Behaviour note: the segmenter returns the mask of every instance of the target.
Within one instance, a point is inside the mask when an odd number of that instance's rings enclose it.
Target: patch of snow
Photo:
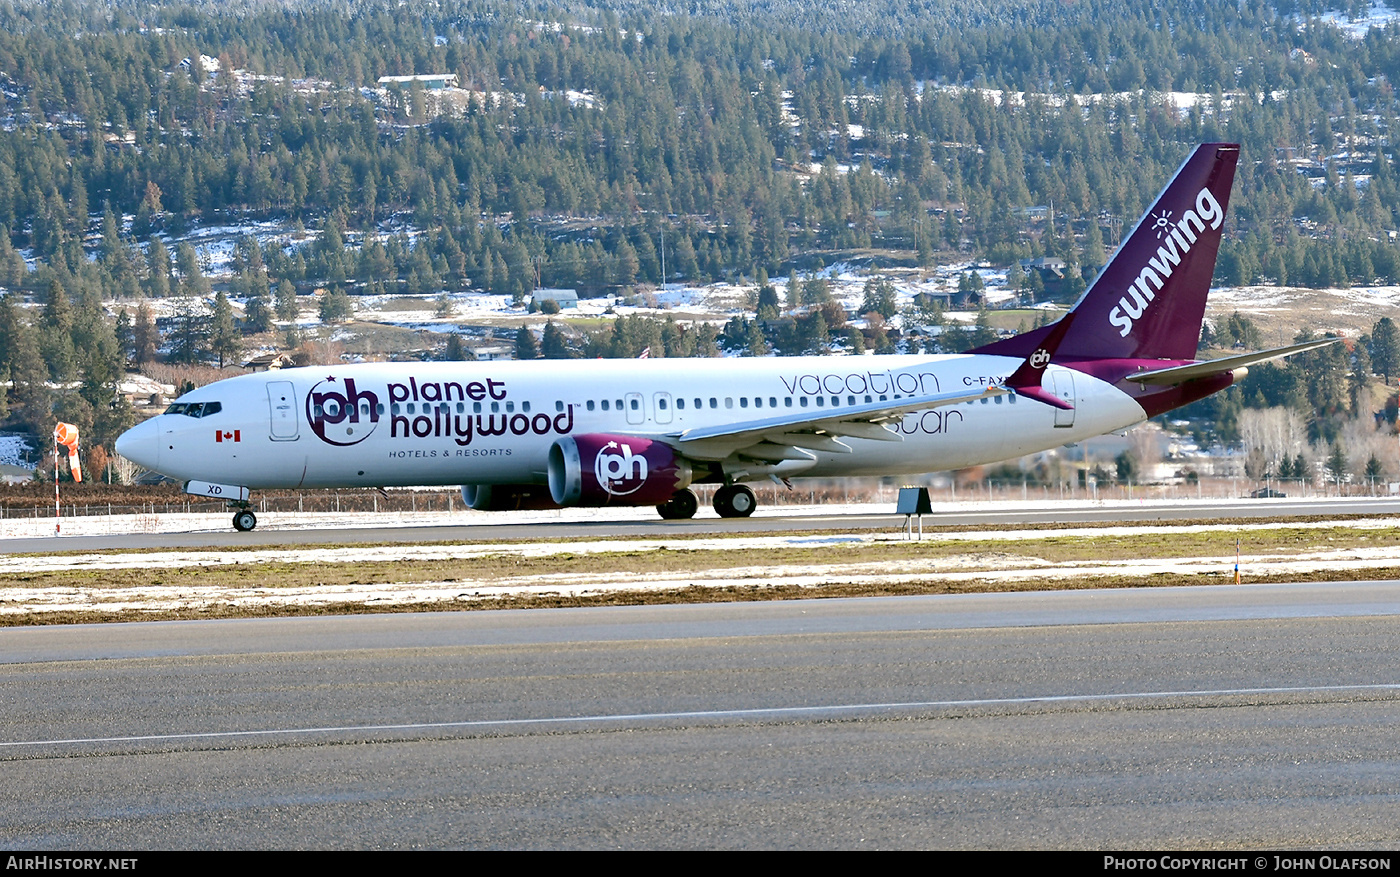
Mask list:
[[[1314,20],[1336,27],[1349,39],[1362,40],[1372,28],[1382,28],[1400,19],[1400,13],[1392,9],[1384,2],[1374,2],[1363,16],[1351,19],[1344,11],[1334,10],[1323,13]],[[1300,21],[1298,26],[1300,30],[1306,27],[1308,21]]]

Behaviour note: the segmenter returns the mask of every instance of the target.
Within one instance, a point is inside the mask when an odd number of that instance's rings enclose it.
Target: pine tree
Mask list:
[[[548,321],[544,328],[540,348],[541,355],[546,359],[569,359],[572,355],[567,343],[567,339],[561,328],[552,321]]]
[[[0,298],[0,370],[7,373],[12,385],[6,397],[11,416],[27,424],[38,433],[52,427],[48,423],[52,395],[48,387],[49,373],[40,351],[37,330],[27,323],[8,295]]]
[[[1400,332],[1389,317],[1382,317],[1374,324],[1370,337],[1370,356],[1373,369],[1384,376],[1388,385],[1392,374],[1400,373]]]
[[[132,363],[138,366],[154,361],[161,341],[159,332],[148,306],[144,301],[138,305],[136,320],[133,327],[132,350]]]
[[[213,303],[209,328],[209,346],[212,353],[216,356],[219,368],[223,369],[226,359],[234,359],[240,352],[239,333],[234,321],[231,305],[221,289],[217,294]]]
[[[1365,467],[1364,476],[1369,484],[1374,486],[1376,482],[1384,480],[1385,475],[1383,465],[1377,457],[1371,455],[1368,459]]]
[[[118,314],[114,333],[123,361],[128,361],[131,357],[132,348],[134,335],[132,321],[126,309],[122,308]]]
[[[755,308],[758,318],[762,320],[776,319],[781,307],[777,290],[769,281],[766,271],[760,267],[756,297]]]
[[[50,280],[40,323],[40,348],[51,377],[56,382],[71,381],[77,374],[77,354],[73,341],[74,315],[63,286],[56,278]]]
[[[1334,441],[1332,452],[1327,459],[1326,467],[1330,477],[1340,485],[1348,469],[1348,462],[1342,444]]]
[[[295,285],[289,280],[283,279],[277,287],[275,301],[275,312],[278,319],[284,322],[293,322],[299,317],[300,309]]]
[[[746,321],[744,355],[751,356],[765,356],[771,354],[771,349],[765,337],[761,327],[757,321]]]
[[[320,300],[318,312],[322,323],[332,323],[349,321],[354,315],[354,307],[348,295],[342,289],[335,289],[325,293]]]
[[[528,326],[521,326],[517,332],[515,346],[515,360],[532,360],[538,358],[539,354],[538,346],[532,331]]]
[[[887,279],[876,279],[872,277],[865,284],[860,312],[862,314],[876,313],[888,320],[897,314],[897,308],[894,287]]]
[[[181,243],[177,249],[176,264],[180,274],[178,290],[178,294],[182,296],[202,299],[210,293],[210,285],[202,270],[197,252],[193,246],[187,243]]]
[[[174,302],[170,346],[169,361],[179,363],[199,363],[204,357],[204,342],[208,335],[208,314],[197,300],[188,296],[180,296]]]
[[[790,274],[786,290],[786,303],[789,310],[795,309],[802,306],[803,302],[803,288],[802,283],[796,271],[794,269]]]
[[[147,256],[148,270],[146,285],[147,295],[153,298],[165,298],[171,294],[171,265],[168,251],[158,237],[151,241]]]
[[[265,281],[261,288],[246,300],[244,307],[245,315],[243,331],[248,334],[258,334],[268,331],[272,328],[272,314]]]

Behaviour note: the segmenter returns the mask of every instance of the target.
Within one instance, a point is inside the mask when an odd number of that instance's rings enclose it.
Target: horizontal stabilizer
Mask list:
[[[1072,410],[1074,406],[1054,393],[1039,386],[1015,387],[1015,394],[1038,401],[1060,410]]]
[[[1223,373],[1319,348],[1337,342],[1338,338],[1328,338],[1301,343],[1286,347],[1166,368],[1141,372],[1129,375],[1124,379],[1146,385],[1170,385]]]

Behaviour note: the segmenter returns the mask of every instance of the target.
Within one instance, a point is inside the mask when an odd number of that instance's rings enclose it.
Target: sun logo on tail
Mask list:
[[[1172,227],[1171,216],[1173,211],[1169,210],[1164,210],[1161,214],[1155,216],[1152,228],[1156,233],[1156,237],[1160,240],[1164,235],[1170,231]]]

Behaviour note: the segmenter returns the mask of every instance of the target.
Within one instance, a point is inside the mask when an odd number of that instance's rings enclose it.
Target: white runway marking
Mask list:
[[[622,722],[640,723],[679,720],[699,720],[800,718],[860,712],[1033,705],[1038,704],[1084,704],[1117,701],[1137,703],[1163,699],[1384,692],[1400,694],[1400,683],[1142,692],[971,699],[668,712],[373,725],[359,725],[58,739],[0,742],[0,750],[31,746],[174,742],[220,739],[270,738],[331,733],[409,732],[552,726]]]

